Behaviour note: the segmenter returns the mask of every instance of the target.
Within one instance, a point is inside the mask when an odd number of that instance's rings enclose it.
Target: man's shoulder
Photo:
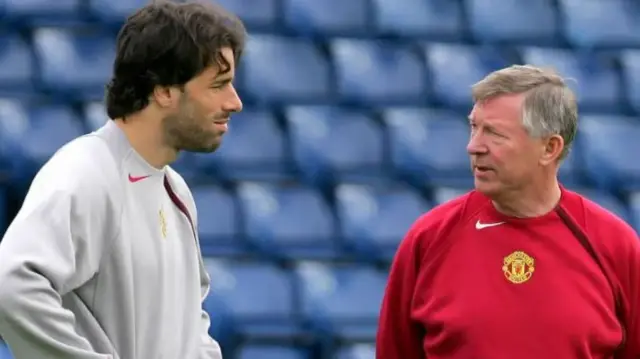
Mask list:
[[[566,208],[585,230],[590,235],[597,237],[615,238],[619,239],[632,237],[634,240],[638,237],[634,229],[626,221],[597,203],[582,195],[568,190],[566,194],[568,198],[565,202]]]
[[[43,165],[34,178],[34,187],[40,183],[44,186],[57,188],[63,190],[98,189],[102,187],[110,187],[109,183],[111,179],[117,178],[117,163],[107,145],[101,138],[92,134],[88,134],[75,139],[64,145]]]
[[[166,166],[166,172],[168,176],[170,184],[172,189],[181,200],[185,201],[190,210],[195,210],[195,206],[194,199],[188,184],[182,176],[170,166]]]
[[[564,204],[566,209],[577,223],[581,227],[596,250],[603,259],[608,267],[615,268],[617,273],[621,273],[625,271],[626,259],[630,258],[631,253],[640,253],[640,241],[636,232],[629,224],[622,219],[593,201],[577,193],[567,191],[567,199]]]
[[[188,189],[188,185],[181,174],[174,169],[170,166],[167,166],[166,169],[168,175],[172,182],[172,185],[176,186],[181,188]]]
[[[186,194],[191,195],[189,187],[182,175],[181,175],[175,170],[170,166],[166,166],[166,172],[170,181],[172,188],[177,194],[182,195]]]

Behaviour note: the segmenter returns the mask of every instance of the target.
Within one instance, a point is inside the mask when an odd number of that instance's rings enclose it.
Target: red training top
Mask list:
[[[377,359],[544,359],[613,358],[615,351],[621,348],[615,358],[640,359],[640,244],[638,236],[629,225],[592,202],[563,188],[560,202],[555,211],[541,217],[525,219],[508,218],[496,211],[488,198],[475,191],[437,207],[417,220],[401,244],[395,257],[381,310],[376,352]]]

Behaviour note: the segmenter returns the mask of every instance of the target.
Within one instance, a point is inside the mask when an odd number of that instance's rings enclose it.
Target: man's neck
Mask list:
[[[115,120],[116,125],[123,131],[133,149],[147,162],[154,168],[161,169],[176,159],[178,153],[173,149],[168,147],[163,144],[163,140],[159,131],[157,128],[151,128],[154,124],[147,121],[142,121],[142,119],[130,118],[126,120],[118,119]]]
[[[548,213],[554,209],[560,201],[561,193],[560,185],[555,177],[544,186],[531,187],[521,191],[510,193],[502,197],[493,200],[493,204],[498,211],[509,216],[521,218],[529,218],[541,216]]]

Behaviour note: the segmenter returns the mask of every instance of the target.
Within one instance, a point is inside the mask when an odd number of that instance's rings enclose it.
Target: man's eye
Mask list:
[[[231,83],[231,81],[222,81],[224,82],[220,82],[212,84],[211,88],[214,89],[221,89],[225,87]]]

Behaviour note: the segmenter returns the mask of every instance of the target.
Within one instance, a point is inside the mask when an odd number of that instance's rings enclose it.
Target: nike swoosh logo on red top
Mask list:
[[[480,220],[478,220],[475,225],[475,227],[477,230],[481,230],[486,228],[498,226],[504,224],[505,222],[484,223],[483,222],[482,224]]]
[[[145,179],[151,176],[149,175],[135,177],[130,174],[129,173],[128,178],[131,183],[134,183]]]

